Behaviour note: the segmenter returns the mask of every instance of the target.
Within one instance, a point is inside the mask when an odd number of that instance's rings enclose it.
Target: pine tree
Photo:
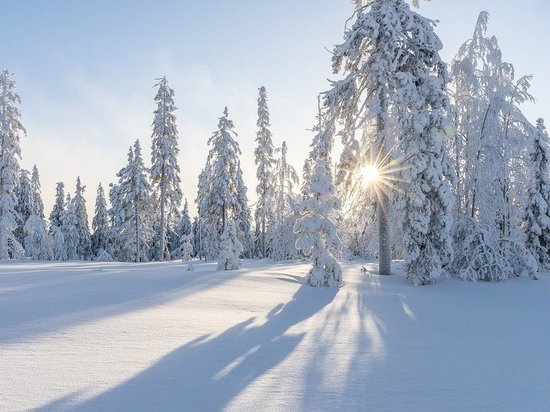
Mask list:
[[[70,194],[67,194],[64,210],[61,215],[61,223],[62,221],[61,230],[63,235],[65,254],[67,260],[79,260],[79,254],[80,238],[81,234],[78,227],[79,223],[75,208],[75,204],[72,200]],[[59,253],[60,257],[63,253]]]
[[[95,213],[92,222],[92,229],[93,233],[91,237],[92,254],[97,257],[101,253],[106,252],[109,248],[109,236],[110,232],[108,210],[103,187],[100,182],[97,191],[97,195],[95,203]]]
[[[193,266],[191,261],[192,257],[193,248],[192,243],[192,234],[188,234],[190,235],[183,235],[181,239],[181,250],[182,262],[187,262],[188,264],[188,271],[192,271],[193,270]]]
[[[25,234],[24,233],[24,227],[28,219],[33,213],[33,197],[29,172],[22,168],[19,173],[19,181],[16,189],[17,205],[15,209],[18,221],[18,226],[15,232],[16,237],[21,244],[23,244]]]
[[[241,263],[239,257],[243,250],[242,244],[238,239],[236,225],[231,222],[227,222],[223,233],[221,237],[220,249],[221,249],[218,261],[218,270],[239,270]]]
[[[219,118],[218,129],[208,141],[210,148],[206,165],[199,179],[199,194],[197,200],[199,211],[199,216],[204,224],[206,248],[209,255],[213,257],[218,256],[220,245],[220,237],[225,231],[226,222],[232,220],[237,228],[237,235],[241,243],[249,243],[250,235],[250,212],[247,204],[246,187],[243,181],[239,157],[241,153],[239,146],[235,138],[236,134],[233,130],[234,124],[228,117],[228,111],[226,106],[223,117]]]
[[[65,200],[64,183],[59,181],[56,186],[56,192],[54,204],[52,211],[49,216],[50,226],[50,232],[51,234],[54,227],[61,227],[62,224],[61,219],[65,204]]]
[[[86,208],[86,201],[83,194],[85,189],[82,185],[79,177],[77,177],[75,196],[73,200],[74,210],[76,217],[76,229],[78,233],[78,244],[77,251],[78,259],[86,260],[91,258],[92,254],[90,233],[88,221],[88,216]]]
[[[147,260],[147,254],[153,236],[152,223],[150,218],[152,205],[151,200],[151,187],[147,177],[147,171],[143,162],[139,140],[135,140],[134,147],[130,147],[128,155],[128,165],[117,174],[119,180],[117,188],[120,205],[120,220],[118,226],[119,257],[123,260],[132,260],[138,262]]]
[[[19,162],[21,157],[20,138],[26,133],[21,121],[21,116],[19,108],[21,101],[16,91],[16,84],[12,74],[5,70],[0,73],[0,259],[17,258],[23,256],[24,251],[15,234],[20,220],[16,213],[17,202],[16,189],[18,184]]]
[[[548,166],[549,156],[549,139],[543,119],[538,119],[537,124],[536,131],[534,135],[534,147],[530,155],[533,179],[528,192],[528,198],[526,214],[526,228],[525,226],[527,248],[531,251],[538,261],[539,265],[547,267],[550,263],[550,171]]]
[[[41,189],[40,178],[38,168],[34,164],[31,177],[31,187],[33,199],[33,203],[37,216],[43,219],[45,218],[44,210],[44,206],[41,193]]]
[[[273,179],[274,179],[274,194],[270,208],[272,209],[273,223],[269,233],[270,245],[271,243],[270,257],[280,260],[287,259],[292,259],[297,257],[297,251],[295,247],[296,237],[293,230],[296,218],[296,213],[298,202],[294,190],[294,186],[298,184],[299,179],[295,169],[287,162],[287,147],[286,142],[283,142],[281,148],[277,150],[279,156],[276,162]]]
[[[181,181],[179,176],[180,170],[177,160],[179,150],[177,141],[178,135],[176,124],[174,97],[174,92],[168,85],[167,79],[163,77],[155,86],[159,88],[156,96],[157,108],[154,113],[152,141],[152,166],[150,171],[151,183],[159,193],[160,212],[159,231],[159,250],[158,254],[159,260],[163,261],[165,257],[167,215],[179,208],[182,197],[180,186]]]
[[[56,193],[54,205],[49,217],[50,224],[49,231],[53,244],[53,259],[55,260],[62,261],[67,260],[67,256],[65,244],[64,235],[62,228],[63,223],[62,221],[65,205],[64,183],[58,182],[56,186]]]
[[[258,180],[258,184],[256,190],[258,197],[255,214],[256,226],[258,237],[256,240],[258,244],[259,256],[264,259],[267,255],[267,234],[272,219],[271,204],[274,190],[273,185],[274,180],[273,169],[275,162],[273,155],[274,150],[272,140],[272,134],[269,129],[270,125],[270,117],[267,102],[267,96],[265,87],[259,88],[258,109],[258,118],[257,122],[258,130],[256,139],[257,145],[255,152],[255,161],[257,168],[256,176]]]
[[[298,208],[298,218],[294,226],[294,231],[297,235],[296,248],[311,256],[312,266],[305,279],[306,283],[311,286],[338,287],[342,282],[342,270],[334,255],[341,251],[342,247],[333,218],[335,212],[340,206],[339,200],[335,195],[332,173],[331,151],[333,146],[333,140],[334,130],[331,123],[325,122],[323,115],[319,109],[318,124],[314,129],[316,133],[312,143],[309,158],[312,167],[309,179],[307,193]]]
[[[173,258],[181,257],[181,243],[184,236],[192,235],[193,230],[192,227],[191,219],[189,215],[189,211],[187,199],[185,198],[184,207],[180,215],[179,220],[176,225],[174,229],[174,242],[175,247],[171,254]]]
[[[46,222],[44,218],[44,208],[41,196],[40,184],[38,171],[36,166],[33,166],[32,179],[28,182],[30,195],[24,195],[25,189],[19,195],[20,202],[27,202],[30,207],[28,211],[29,215],[23,226],[23,243],[26,255],[34,260],[47,260],[51,258],[53,254],[52,245],[52,239],[48,232]],[[24,187],[27,183],[22,183],[28,180],[28,175],[20,180],[20,188]],[[19,213],[22,216],[26,213]]]

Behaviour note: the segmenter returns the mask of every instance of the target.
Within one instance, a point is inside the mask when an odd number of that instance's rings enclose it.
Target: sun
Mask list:
[[[380,174],[379,170],[376,165],[370,164],[365,166],[361,169],[363,184],[366,187],[377,183],[380,178]]]

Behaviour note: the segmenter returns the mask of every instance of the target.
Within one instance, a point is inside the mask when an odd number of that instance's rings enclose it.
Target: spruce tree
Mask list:
[[[155,100],[157,107],[154,113],[152,140],[152,165],[150,171],[151,183],[158,193],[160,210],[159,231],[158,259],[163,261],[165,256],[167,217],[171,212],[178,209],[182,198],[180,174],[180,170],[177,159],[179,151],[177,139],[178,135],[175,113],[174,92],[168,85],[167,79],[163,76],[155,86],[159,88]]]
[[[95,213],[92,222],[92,229],[93,233],[91,237],[92,249],[92,254],[96,257],[101,253],[106,252],[109,248],[109,234],[110,232],[108,210],[103,187],[100,182],[97,191],[97,195],[95,203]]]
[[[33,213],[33,197],[29,172],[22,168],[19,173],[19,179],[16,191],[17,200],[16,213],[18,221],[18,226],[15,232],[16,237],[21,244],[23,244],[24,236],[24,231],[23,229],[28,219]]]
[[[67,260],[76,260],[80,259],[79,253],[79,249],[81,237],[81,234],[79,230],[79,220],[76,213],[75,204],[72,200],[70,194],[67,194],[66,199],[65,206],[61,215],[61,223],[62,221],[61,230],[63,235],[65,256]],[[63,253],[59,253],[60,257]]]
[[[19,108],[21,101],[16,91],[16,84],[12,74],[5,70],[0,73],[0,259],[17,258],[23,256],[24,252],[23,248],[16,236],[16,232],[20,219],[16,213],[17,202],[16,189],[18,184],[19,162],[21,158],[20,139],[26,133],[21,121],[21,114]]]
[[[525,222],[526,242],[527,247],[532,253],[538,261],[539,265],[547,268],[550,263],[550,179],[548,163],[549,159],[549,139],[543,119],[538,119],[536,129],[534,136],[534,146],[530,156],[533,179],[530,187],[528,191],[528,198]]]
[[[44,206],[41,194],[41,188],[40,177],[38,169],[34,164],[31,177],[31,187],[33,199],[33,205],[36,213],[42,220],[45,216],[44,211]]]
[[[64,182],[58,182],[56,186],[56,192],[54,205],[49,217],[50,225],[48,230],[53,242],[53,256],[54,260],[62,261],[67,259],[67,255],[65,245],[64,234],[62,228],[63,223],[62,219],[65,207],[65,203]]]
[[[84,197],[85,186],[81,185],[80,177],[77,177],[75,196],[72,201],[74,205],[74,210],[76,217],[76,229],[78,233],[78,244],[77,251],[78,259],[86,260],[91,258],[92,254],[91,247],[91,242],[87,211],[86,206],[86,201]]]
[[[307,275],[305,281],[308,285],[318,287],[339,287],[342,282],[342,270],[334,255],[342,250],[342,246],[334,220],[335,211],[341,206],[335,192],[332,173],[331,151],[333,146],[334,130],[331,123],[324,121],[324,117],[320,110],[318,117],[319,124],[313,129],[316,133],[311,148],[309,159],[312,166],[309,178],[307,193],[298,208],[298,218],[294,226],[294,231],[297,235],[296,248],[302,251],[311,258],[312,266]]]
[[[250,212],[247,204],[246,187],[243,181],[239,157],[241,153],[238,143],[235,139],[236,134],[233,130],[234,126],[232,121],[228,117],[228,111],[226,106],[223,117],[219,118],[218,129],[208,141],[210,148],[206,165],[199,179],[199,194],[198,198],[199,216],[203,221],[206,234],[207,250],[209,255],[213,257],[217,256],[220,250],[220,236],[224,233],[227,222],[231,220],[236,225],[237,235],[242,243],[246,243],[250,236]]]
[[[272,134],[270,130],[270,117],[267,102],[267,95],[265,87],[262,86],[259,90],[258,107],[258,118],[257,122],[258,130],[256,139],[257,145],[255,152],[255,161],[257,168],[256,176],[258,181],[256,191],[258,198],[256,205],[255,217],[258,236],[256,240],[258,245],[259,255],[262,258],[267,257],[267,233],[272,220],[272,199],[274,190],[273,185],[274,182],[273,169],[275,162],[273,155],[274,150],[272,140]]]

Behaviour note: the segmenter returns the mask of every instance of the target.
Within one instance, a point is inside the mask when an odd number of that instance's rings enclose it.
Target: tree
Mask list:
[[[64,212],[65,204],[64,183],[58,182],[56,186],[56,193],[54,205],[49,217],[50,224],[49,231],[53,241],[53,258],[56,260],[63,261],[67,259],[67,254],[66,252],[64,234],[62,229],[63,223],[62,219]]]
[[[18,226],[19,219],[16,212],[17,202],[16,189],[18,184],[19,162],[21,158],[20,139],[26,132],[21,122],[21,114],[19,108],[21,100],[16,91],[16,84],[12,74],[5,70],[0,73],[0,259],[18,258],[24,255],[23,248],[17,238],[15,232]]]
[[[179,220],[176,225],[174,229],[174,237],[175,237],[173,242],[176,247],[171,253],[171,257],[181,257],[181,244],[183,237],[191,235],[193,231],[192,226],[191,219],[189,215],[189,211],[187,198],[184,203],[184,207],[180,215]]]
[[[44,218],[44,208],[41,196],[40,184],[38,170],[34,165],[31,180],[28,182],[28,175],[23,169],[21,175],[19,201],[28,205],[28,212],[20,212],[20,216],[28,216],[24,223],[23,230],[23,243],[26,255],[34,260],[47,260],[51,258],[53,253],[52,246],[52,239],[48,233],[46,222]],[[24,189],[27,185],[28,183],[28,188]],[[28,194],[24,194],[28,191]]]
[[[274,180],[273,169],[275,162],[273,155],[274,150],[272,140],[272,134],[269,129],[270,125],[270,117],[267,102],[267,95],[265,87],[262,86],[259,90],[258,107],[258,118],[257,122],[258,130],[256,139],[257,145],[255,152],[255,163],[257,167],[256,176],[258,180],[258,184],[256,188],[256,192],[258,196],[255,213],[256,227],[259,237],[256,241],[258,242],[259,255],[264,259],[267,255],[267,233],[272,220],[271,203],[274,190],[273,185]]]
[[[108,210],[103,187],[100,182],[97,191],[97,195],[95,203],[95,213],[92,222],[92,229],[93,233],[91,237],[92,254],[97,257],[103,251],[107,251],[109,248],[109,236],[110,232]]]
[[[243,250],[242,244],[238,239],[237,234],[236,225],[231,222],[227,222],[221,238],[220,249],[221,249],[218,264],[218,270],[239,270],[241,263],[239,257]]]
[[[312,143],[309,158],[312,168],[304,198],[298,208],[298,218],[294,226],[294,231],[297,235],[296,248],[311,256],[312,266],[305,279],[306,283],[311,286],[338,287],[342,282],[342,270],[334,255],[341,251],[342,247],[333,218],[335,212],[340,206],[333,183],[331,153],[333,145],[334,131],[330,122],[325,122],[319,109],[318,124],[314,129],[316,133]]]
[[[453,187],[457,197],[456,218],[467,216],[476,219],[490,230],[493,241],[498,237],[519,237],[517,223],[523,219],[525,208],[525,185],[530,177],[524,172],[529,169],[523,160],[529,157],[527,151],[531,137],[531,127],[518,105],[534,98],[528,93],[532,76],[523,76],[516,80],[514,67],[503,60],[502,52],[495,37],[486,35],[489,16],[484,10],[478,17],[473,36],[461,46],[451,65],[452,83],[451,88],[454,105],[453,110],[456,131],[449,141],[449,147],[458,179]]]
[[[152,223],[150,218],[152,206],[151,201],[151,187],[147,177],[147,171],[143,162],[139,140],[135,141],[133,148],[129,147],[128,158],[128,164],[117,174],[119,181],[117,186],[120,220],[117,225],[117,235],[119,247],[118,256],[124,261],[132,260],[138,262],[146,260],[147,252],[153,236]]]
[[[233,130],[234,126],[232,121],[228,118],[228,111],[226,106],[223,116],[219,120],[218,129],[208,141],[210,148],[205,168],[199,178],[199,192],[198,199],[199,216],[203,222],[206,233],[207,249],[211,256],[217,256],[220,246],[220,237],[225,231],[225,227],[228,221],[233,221],[237,228],[237,235],[242,243],[248,241],[250,234],[250,212],[247,204],[246,187],[243,181],[239,157],[241,153],[238,143],[235,139],[237,135]]]
[[[296,257],[296,250],[295,245],[296,237],[293,230],[294,224],[296,219],[297,201],[294,191],[294,186],[298,184],[299,179],[295,169],[287,162],[287,147],[286,142],[283,142],[281,148],[277,149],[279,156],[276,163],[273,175],[273,183],[274,192],[271,204],[273,222],[269,232],[269,236],[271,247],[270,256],[275,259],[291,259]]]
[[[44,206],[41,194],[41,189],[40,178],[38,168],[34,164],[31,177],[31,187],[33,199],[33,203],[37,216],[43,219],[45,217],[44,210]]]
[[[90,233],[88,221],[88,216],[86,208],[86,201],[83,194],[85,189],[82,185],[79,177],[77,177],[75,196],[73,200],[74,206],[74,211],[76,218],[76,229],[78,233],[78,244],[77,251],[78,259],[82,259],[86,260],[91,258],[92,254]]]
[[[190,235],[183,235],[181,239],[181,250],[182,262],[187,262],[188,264],[188,271],[192,271],[193,270],[193,266],[191,261],[192,257],[193,248],[192,243],[192,234],[188,234]]]
[[[70,194],[67,194],[65,205],[65,207],[61,215],[61,223],[62,221],[61,230],[63,235],[65,254],[67,260],[79,260],[79,254],[80,239],[81,234],[79,231],[79,221],[75,209],[75,204],[72,200]],[[63,253],[59,253],[59,257],[63,255]]]
[[[15,233],[18,240],[22,245],[25,237],[24,231],[24,227],[28,219],[33,213],[33,204],[34,200],[33,197],[29,172],[22,168],[19,173],[19,181],[16,189],[17,205],[15,209],[18,221],[18,227],[15,232]]]
[[[167,79],[163,76],[155,86],[158,90],[155,100],[157,107],[154,113],[152,140],[152,166],[150,171],[151,183],[159,193],[160,210],[159,235],[159,260],[163,261],[165,257],[166,231],[166,216],[171,212],[178,209],[182,198],[180,186],[181,181],[179,176],[180,170],[177,160],[179,150],[177,141],[178,135],[176,124],[174,97],[174,92],[168,85]]]
[[[530,156],[533,179],[530,187],[528,191],[528,198],[525,221],[526,243],[527,248],[531,251],[538,261],[539,265],[548,267],[550,260],[550,177],[548,164],[549,156],[549,150],[548,146],[549,140],[545,125],[543,119],[538,119],[536,130],[534,137],[534,146]]]

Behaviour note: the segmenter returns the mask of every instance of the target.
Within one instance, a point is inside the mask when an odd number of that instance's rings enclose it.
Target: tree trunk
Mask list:
[[[163,169],[161,177],[161,183],[160,206],[160,242],[159,261],[164,261],[165,237],[165,178],[165,174]]]
[[[379,275],[391,275],[391,257],[390,234],[388,222],[389,206],[389,198],[388,194],[389,186],[381,184],[379,190],[380,194],[378,200],[379,201],[378,208],[379,242]],[[383,115],[387,110],[387,105],[384,96],[384,90],[380,94],[380,113],[377,117],[377,123],[378,159],[382,159],[382,164],[377,165],[378,168],[383,170],[389,164],[385,142],[385,123]]]

